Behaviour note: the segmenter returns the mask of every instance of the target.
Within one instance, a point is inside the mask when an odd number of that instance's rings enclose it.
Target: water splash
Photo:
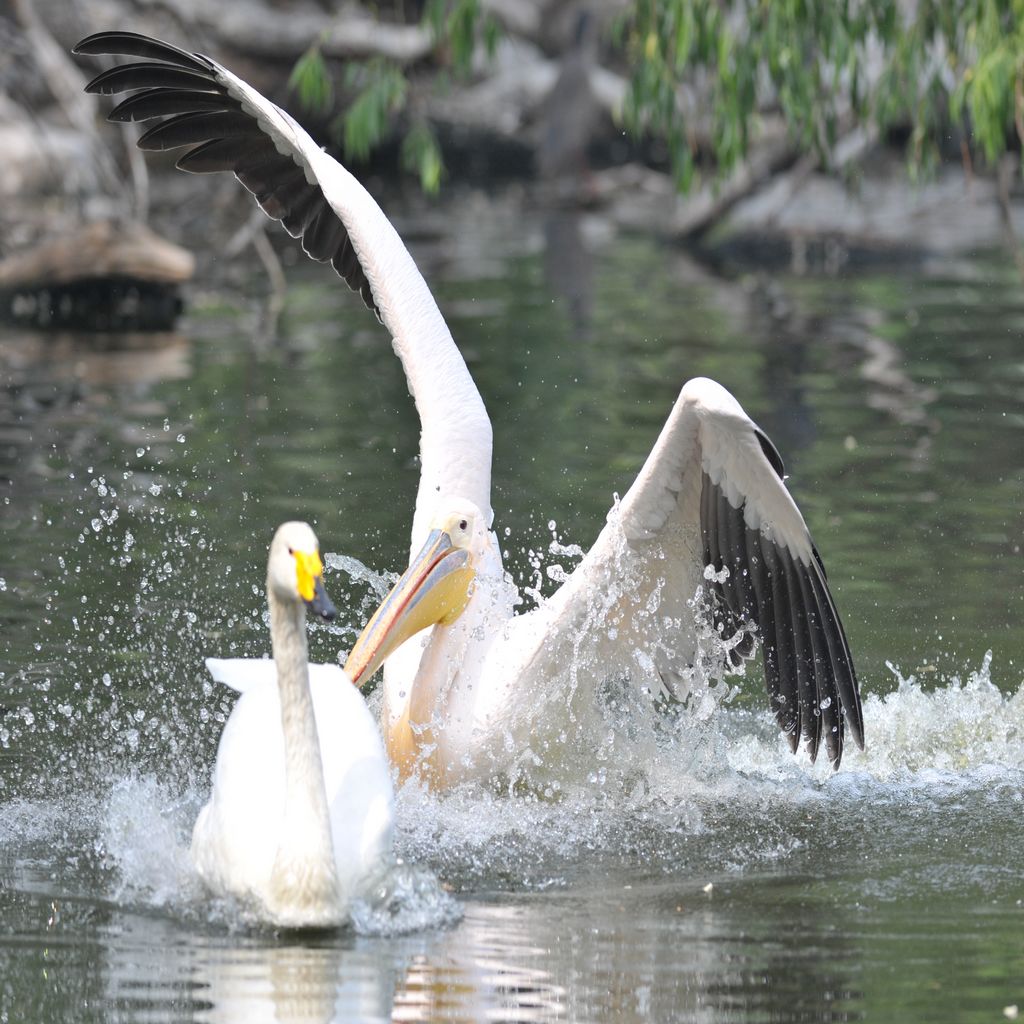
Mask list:
[[[188,842],[198,803],[194,792],[177,793],[154,777],[130,775],[113,782],[100,821],[96,847],[106,866],[112,869],[111,899],[119,905],[139,905],[156,908],[199,902],[202,889],[189,857]]]
[[[46,865],[40,872],[24,872],[13,880],[18,887],[62,903],[72,901],[115,906],[230,931],[275,931],[254,915],[251,908],[233,899],[213,897],[205,888],[192,865],[189,850],[192,824],[204,796],[199,790],[178,790],[164,779],[135,773],[111,780],[104,793],[70,792],[57,801],[15,800],[0,807],[0,860],[12,855],[25,865]],[[382,868],[369,896],[354,903],[350,923],[361,935],[395,935],[447,926],[460,919],[461,906],[430,871],[401,862]]]
[[[896,805],[926,814],[953,801],[1020,808],[1024,758],[1024,688],[1017,679],[994,682],[988,654],[978,668],[928,686],[896,672],[897,690],[864,701],[868,752],[847,751],[841,773],[792,755],[767,712],[732,707],[735,687],[713,683],[699,666],[678,703],[637,699],[636,677],[654,672],[640,658],[600,682],[594,715],[576,731],[524,752],[519,771],[437,797],[412,781],[398,793],[399,853],[409,865],[382,887],[383,899],[359,907],[355,926],[374,935],[442,925],[451,919],[453,902],[436,877],[461,889],[560,887],[584,864],[620,857],[654,872],[748,871],[798,855],[820,835],[853,844],[866,817]],[[204,895],[186,860],[191,824],[207,790],[216,741],[234,698],[206,680],[200,664],[204,654],[257,656],[266,650],[260,566],[239,562],[234,571],[174,504],[152,505],[148,487],[154,480],[139,473],[112,488],[108,479],[83,486],[81,539],[59,561],[58,598],[46,598],[35,661],[7,677],[0,736],[5,749],[0,853],[61,866],[53,878],[16,882],[229,929],[252,926],[242,910]],[[345,555],[328,555],[327,566],[338,574],[352,635],[395,580]],[[536,588],[570,569],[578,550],[560,539],[552,523],[550,541],[536,545]],[[72,608],[78,623],[67,651],[49,647],[44,622],[57,608]],[[714,663],[729,643],[705,621],[697,626],[698,665]],[[312,647],[334,643],[334,634],[317,629]],[[581,661],[573,665],[578,690],[588,666]],[[558,771],[577,755],[584,772]],[[164,502],[190,501],[164,486]],[[868,688],[886,689],[889,680],[867,680]],[[877,818],[878,833],[897,827]],[[657,616],[657,600],[640,614]]]
[[[586,777],[551,782],[542,791],[515,784],[468,784],[438,796],[413,779],[397,793],[398,850],[405,862],[378,885],[376,897],[353,908],[353,925],[363,934],[386,935],[450,924],[458,914],[457,903],[437,878],[460,890],[503,888],[549,889],[569,885],[583,865],[623,859],[654,873],[718,876],[721,871],[742,873],[798,856],[814,842],[856,842],[871,819],[876,844],[887,830],[897,833],[908,814],[942,815],[951,804],[1021,805],[1024,774],[1024,686],[1006,695],[992,682],[992,660],[987,654],[978,668],[925,689],[914,678],[900,678],[897,691],[864,701],[868,751],[847,751],[840,773],[791,753],[767,713],[724,707],[706,721],[690,718],[683,709],[660,718],[660,733],[635,739],[620,733],[608,758]],[[182,784],[194,771],[158,775],[131,772],[110,776],[104,786],[70,790],[50,800],[10,801],[0,811],[0,851],[45,851],[46,859],[63,864],[54,893],[88,893],[90,898],[231,930],[255,927],[243,907],[208,898],[186,857],[191,825],[207,787]]]
[[[848,762],[854,770],[866,772],[879,781],[905,783],[929,779],[969,779],[995,771],[1007,782],[1024,780],[1024,685],[1008,696],[992,680],[992,650],[988,650],[978,668],[967,673],[965,680],[954,674],[941,687],[923,687],[912,674],[905,678],[896,666],[886,663],[899,684],[894,692],[871,698],[866,702],[865,719],[871,746],[863,753],[855,752]]]
[[[438,796],[412,780],[398,793],[400,848],[410,860],[433,865],[440,875],[465,888],[498,883],[535,888],[561,885],[584,862],[610,857],[642,862],[657,871],[747,870],[793,856],[811,842],[861,842],[867,819],[875,820],[875,840],[890,831],[896,839],[905,817],[884,810],[894,805],[933,815],[965,800],[1021,806],[1024,801],[1024,684],[1007,696],[991,680],[991,658],[987,654],[978,669],[926,689],[912,679],[903,679],[895,692],[865,699],[864,710],[868,749],[862,753],[848,746],[841,771],[834,773],[823,758],[813,766],[804,752],[795,757],[767,713],[722,707],[707,721],[694,720],[683,711],[662,721],[659,734],[634,744],[621,734],[602,767],[585,777],[554,782],[541,789],[473,783]]]
[[[399,578],[398,574],[387,572],[379,572],[367,566],[357,558],[348,555],[328,552],[323,556],[327,570],[343,572],[348,578],[348,585],[344,590],[349,608],[342,624],[320,628],[342,637],[346,650],[356,641],[363,626],[377,606],[382,602]],[[339,652],[338,661],[345,662],[344,652]],[[335,588],[333,581],[331,585],[332,593]]]
[[[458,901],[445,889],[431,872],[398,861],[383,872],[369,897],[354,901],[351,913],[353,926],[358,933],[365,935],[392,936],[453,925],[461,918],[462,912]]]
[[[367,584],[376,601],[381,602],[399,578],[398,574],[385,572],[379,572],[367,566],[358,559],[352,556],[329,552],[324,555],[325,566],[330,569],[345,572],[353,583]]]

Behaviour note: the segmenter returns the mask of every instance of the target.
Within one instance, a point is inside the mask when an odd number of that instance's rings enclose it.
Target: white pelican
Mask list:
[[[361,686],[385,659],[383,725],[387,750],[404,775],[418,765],[435,785],[509,769],[524,759],[554,767],[593,741],[587,735],[597,694],[628,679],[639,693],[685,695],[700,650],[698,621],[705,606],[725,639],[711,667],[720,675],[749,655],[760,640],[771,707],[795,752],[802,737],[813,760],[823,737],[831,762],[839,766],[846,727],[863,747],[862,713],[852,658],[818,555],[801,515],[783,482],[782,459],[725,388],[705,378],[686,383],[643,469],[585,558],[550,601],[528,614],[514,615],[515,592],[503,574],[490,503],[492,429],[479,393],[426,284],[390,222],[364,188],[283,111],[215,61],[137,34],[109,32],[91,36],[76,47],[78,53],[128,55],[144,59],[102,72],[87,88],[96,93],[135,91],[109,114],[114,121],[161,120],[138,140],[143,149],[191,147],[177,165],[192,172],[233,171],[269,216],[281,221],[314,260],[329,261],[389,329],[421,419],[421,474],[413,519],[410,569],[368,625],[345,667]],[[425,638],[398,646],[419,629],[430,629]],[[700,586],[703,602],[691,601]]]
[[[338,665],[309,665],[305,627],[306,606],[326,620],[337,614],[323,587],[319,547],[312,529],[303,522],[288,522],[277,530],[270,547],[266,580],[273,659],[208,659],[206,664],[214,678],[242,692],[222,732],[213,773],[212,795],[195,822],[190,852],[198,872],[212,890],[240,898],[270,923],[284,927],[329,927],[344,923],[352,898],[362,893],[389,861],[392,841],[393,797],[390,770],[377,727],[360,693]]]

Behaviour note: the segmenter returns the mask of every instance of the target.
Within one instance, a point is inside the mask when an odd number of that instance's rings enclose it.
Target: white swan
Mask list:
[[[698,619],[706,613],[733,647],[712,653],[714,674],[734,668],[756,648],[743,623],[753,624],[762,650],[771,707],[795,751],[802,737],[813,759],[823,739],[833,765],[840,764],[846,728],[862,747],[864,726],[852,657],[818,556],[800,512],[785,487],[780,455],[728,391],[709,379],[691,380],[683,389],[643,469],[587,556],[550,602],[531,613],[513,616],[516,594],[503,574],[490,503],[491,425],[471,376],[422,277],[390,222],[362,186],[300,128],[290,116],[215,61],[133,33],[112,32],[93,35],[75,47],[78,53],[134,55],[145,60],[109,69],[89,83],[93,93],[137,90],[109,115],[115,121],[162,119],[138,140],[144,150],[194,146],[177,164],[193,172],[232,170],[270,216],[281,221],[315,260],[329,261],[390,330],[421,419],[421,473],[412,528],[412,566],[370,623],[345,666],[360,685],[384,662],[384,734],[389,753],[405,775],[419,766],[435,785],[502,771],[525,761],[563,768],[571,752],[592,753],[599,693],[627,681],[638,692],[685,696],[690,681],[703,679]],[[425,640],[406,641],[419,629],[430,629]],[[699,586],[710,601],[692,602]]]
[[[308,664],[305,623],[306,607],[327,620],[337,613],[324,590],[317,537],[306,523],[288,522],[278,529],[269,548],[267,583],[273,661],[252,659],[209,659],[206,664],[214,678],[242,692],[222,732],[213,773],[212,795],[194,823],[191,851],[196,870],[212,890],[249,902],[259,916],[281,927],[330,927],[344,923],[352,898],[360,894],[390,860],[394,803],[390,773],[378,729],[358,690],[339,666]]]

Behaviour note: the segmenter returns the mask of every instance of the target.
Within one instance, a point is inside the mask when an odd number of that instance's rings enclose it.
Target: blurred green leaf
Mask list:
[[[346,73],[346,83],[360,90],[343,116],[343,141],[346,158],[365,160],[384,137],[393,116],[405,107],[408,89],[408,82],[403,72],[393,63],[379,58],[365,63],[350,65]]]
[[[440,146],[433,130],[426,121],[418,120],[406,135],[402,147],[402,164],[405,171],[419,175],[422,189],[429,194],[436,194],[439,190],[444,168]]]
[[[304,109],[315,115],[324,115],[332,109],[334,102],[333,84],[319,47],[319,43],[314,43],[299,59],[293,68],[288,83],[289,89],[297,93],[300,102]]]

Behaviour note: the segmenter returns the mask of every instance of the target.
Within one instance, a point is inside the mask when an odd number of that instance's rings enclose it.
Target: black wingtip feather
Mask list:
[[[165,64],[133,63],[119,65],[102,72],[92,79],[85,87],[87,94],[110,95],[125,91],[156,88],[185,88],[203,91],[217,91],[216,80],[206,71],[178,67]]]
[[[291,150],[287,143],[279,150],[282,140],[264,123],[241,113],[242,106],[220,65],[206,57],[136,33],[115,31],[97,33],[81,41],[73,52],[88,55],[109,54],[143,58],[143,62],[118,65],[96,76],[85,89],[100,94],[140,91],[117,107],[112,115],[118,122],[169,117],[143,133],[141,147],[164,150],[192,144],[196,147],[179,158],[176,166],[191,173],[234,172],[272,218],[281,222],[293,236],[302,238],[303,246],[318,260],[329,261],[381,322],[382,315],[365,272],[349,242],[344,223],[335,213],[336,223],[329,223],[323,212],[328,204],[300,149]],[[225,130],[218,132],[213,123],[220,117]]]
[[[331,259],[347,237],[343,227],[331,208],[326,204],[303,235],[303,248],[312,259],[321,262]]]
[[[816,760],[821,736],[821,717],[815,713],[818,699],[818,684],[812,626],[799,582],[799,572],[785,551],[780,559],[784,574],[787,598],[786,609],[788,613],[786,625],[793,633],[796,657],[800,727],[801,736],[807,741],[807,749],[812,763]]]
[[[824,738],[830,762],[835,764],[841,756],[842,735],[840,722],[837,716],[838,694],[836,688],[835,673],[838,669],[828,637],[833,625],[820,609],[810,577],[811,573],[803,572],[799,566],[794,566],[794,574],[800,593],[802,606],[805,610],[807,631],[813,659],[814,693],[813,705],[810,709],[814,719],[815,753]],[[833,732],[833,725],[839,727]]]
[[[241,116],[241,104],[233,104],[218,93],[166,88],[151,88],[128,97],[111,110],[107,117],[108,121],[119,123],[141,122],[160,117],[167,117],[202,111],[212,111],[223,112],[227,109],[237,110]]]
[[[815,573],[813,567],[806,575],[806,585],[810,595],[805,594],[807,603],[817,609],[819,628],[818,636],[824,647],[823,655],[831,669],[831,673],[826,673],[819,687],[819,703],[830,760],[837,769],[841,761],[844,743],[843,707],[849,700],[842,695],[850,688],[850,656],[842,628],[822,581]]]
[[[780,479],[785,479],[785,469],[783,460],[777,448],[767,435],[759,428],[755,426],[754,431],[762,451],[769,463]]]
[[[238,158],[238,144],[235,140],[215,139],[200,145],[180,157],[176,163],[176,168],[189,173],[215,173],[232,170]]]
[[[792,752],[796,753],[799,737],[796,731],[798,721],[795,714],[796,703],[793,688],[782,672],[779,655],[769,571],[760,550],[761,536],[759,532],[746,528],[746,545],[748,552],[749,579],[755,600],[755,611],[754,618],[759,632],[765,680],[770,706],[780,729],[789,741]]]
[[[171,117],[152,127],[138,139],[137,145],[141,150],[160,151],[203,143],[213,139],[264,139],[256,121],[240,110],[222,110],[192,111]]]
[[[813,543],[806,561],[775,541],[770,527],[753,530],[746,526],[743,506],[736,510],[725,498],[724,491],[703,472],[700,509],[704,564],[731,570],[727,580],[711,586],[723,609],[715,620],[726,622],[739,615],[755,620],[758,630],[770,703],[775,716],[792,750],[797,751],[802,741],[812,762],[824,744],[831,765],[837,769],[841,762],[846,728],[859,748],[864,749],[863,716],[857,680],[847,639],[831,596],[822,559]],[[763,456],[781,481],[784,476],[783,460],[771,442],[760,430],[754,429]]]
[[[843,719],[859,749],[864,750],[864,729],[862,704],[852,654],[839,616],[823,575],[817,578],[811,573],[809,577],[817,599],[830,624],[829,630],[826,634],[835,650],[833,661],[835,668],[835,683]]]
[[[95,56],[106,55],[136,56],[182,66],[197,71],[211,71],[212,63],[201,55],[188,52],[165,42],[136,33],[123,31],[103,31],[91,35],[82,40],[71,49],[74,54]]]
[[[763,535],[758,535],[766,578],[765,596],[767,606],[761,610],[773,627],[775,653],[777,664],[779,692],[772,696],[776,699],[782,698],[796,734],[796,744],[801,733],[800,718],[800,681],[795,636],[791,624],[786,621],[784,616],[788,601],[785,573],[781,566],[779,554],[774,544]]]

